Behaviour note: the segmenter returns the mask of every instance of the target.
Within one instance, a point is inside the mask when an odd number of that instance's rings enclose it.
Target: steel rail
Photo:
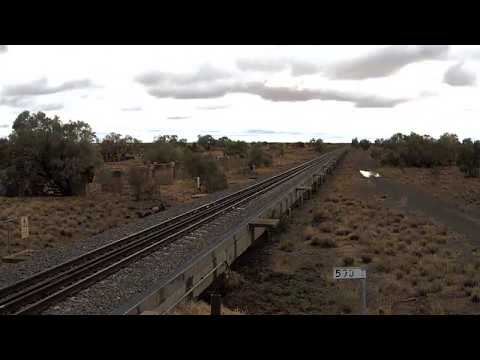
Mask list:
[[[87,285],[96,281],[138,257],[147,255],[158,248],[188,233],[241,204],[254,198],[295,177],[307,169],[320,165],[320,161],[329,164],[335,157],[338,150],[298,166],[215,201],[121,239],[73,259],[2,290],[4,294],[11,287],[13,295],[7,296],[0,303],[3,308],[3,312],[12,313],[12,309],[18,314],[31,313],[47,306],[53,301],[65,296],[75,290],[80,290],[82,285]],[[42,280],[27,288],[21,284],[27,281],[39,280],[54,269],[59,271],[58,267],[64,270]],[[97,258],[89,259],[88,255],[98,254]],[[87,262],[79,265],[77,263],[80,258]],[[41,296],[48,291],[52,292],[46,298]],[[19,310],[17,309],[26,303],[29,305]],[[116,249],[112,244],[121,246]],[[99,270],[95,271],[98,266],[103,266]],[[100,253],[99,250],[108,250]],[[42,298],[32,304],[38,298]],[[156,241],[160,236],[160,240]]]
[[[108,251],[114,247],[131,240],[139,236],[144,236],[148,233],[170,225],[187,218],[199,212],[207,210],[211,207],[252,190],[260,187],[280,177],[306,166],[310,163],[321,159],[330,154],[326,154],[321,157],[305,163],[252,185],[216,200],[166,220],[134,233],[128,235],[112,242],[90,251],[75,258],[66,261],[20,281],[10,286],[0,289],[0,299],[15,291],[18,291],[22,288],[38,282],[40,279],[52,276],[57,272],[65,271],[69,267],[74,266],[86,260],[92,256],[98,256],[101,252]]]

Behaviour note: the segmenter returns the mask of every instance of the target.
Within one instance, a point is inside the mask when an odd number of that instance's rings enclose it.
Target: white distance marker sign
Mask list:
[[[365,279],[366,277],[366,272],[365,270],[361,268],[351,267],[343,267],[341,268],[334,268],[333,271],[333,278],[336,279]]]

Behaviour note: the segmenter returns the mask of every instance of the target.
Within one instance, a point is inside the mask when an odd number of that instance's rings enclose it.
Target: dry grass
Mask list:
[[[433,173],[430,169],[412,168],[405,168],[401,170],[396,168],[385,167],[377,170],[384,176],[404,184],[408,184],[422,189],[439,198],[456,205],[465,210],[480,210],[480,179],[476,178],[467,178],[460,172],[456,166],[439,168],[438,173]]]
[[[210,315],[211,313],[210,305],[202,301],[196,302],[188,302],[180,304],[173,309],[170,315]],[[223,305],[221,311],[223,315],[245,315],[238,309],[232,310],[224,306]]]

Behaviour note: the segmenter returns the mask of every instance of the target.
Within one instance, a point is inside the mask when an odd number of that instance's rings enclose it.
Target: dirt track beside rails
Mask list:
[[[411,187],[385,179],[366,179],[360,175],[359,170],[374,169],[375,163],[366,152],[357,151],[350,153],[319,193],[303,209],[295,211],[286,231],[250,250],[234,267],[235,279],[225,298],[226,305],[248,314],[352,314],[361,312],[359,284],[352,281],[333,281],[331,269],[335,266],[361,266],[367,269],[368,309],[369,314],[471,314],[480,312],[480,254],[478,240],[471,236],[479,232],[466,225],[468,221],[477,221],[455,214],[459,217],[448,216],[451,207],[425,192],[420,195]]]

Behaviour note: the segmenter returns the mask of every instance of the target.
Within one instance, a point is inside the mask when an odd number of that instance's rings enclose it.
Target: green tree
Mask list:
[[[321,153],[323,152],[325,148],[323,140],[319,138],[320,139],[313,139],[310,141],[313,145],[316,152]],[[312,142],[313,140],[313,144]]]
[[[120,161],[124,160],[135,153],[135,150],[141,142],[129,135],[122,137],[122,135],[113,132],[105,136],[105,137],[100,144],[100,150],[102,155],[105,162]]]
[[[52,119],[41,112],[35,113],[24,111],[17,117],[12,126],[13,130],[9,137],[9,148],[10,158],[2,177],[10,195],[42,195],[46,186],[55,186],[63,195],[71,195],[79,193],[84,189],[84,185],[93,178],[95,169],[101,162],[93,143],[96,138],[95,134],[87,123],[80,121],[63,124],[57,116]]]
[[[370,141],[366,139],[362,139],[359,143],[359,146],[365,151],[369,149],[370,145]]]
[[[212,192],[224,189],[228,187],[227,179],[216,161],[210,157],[195,153],[188,153],[185,157],[184,164],[189,174],[193,177],[200,177],[202,183],[205,184],[207,192]]]
[[[145,155],[145,159],[152,162],[164,163],[173,161],[177,162],[182,160],[185,152],[190,151],[185,145],[186,144],[183,140],[179,141],[177,135],[164,135],[156,138],[154,142],[150,148],[146,151]]]
[[[211,135],[207,135],[201,136],[203,135],[198,135],[198,138],[197,143],[206,149],[209,150],[213,147],[216,146],[217,142]]]
[[[480,176],[480,141],[473,142],[469,137],[468,139],[464,139],[460,147],[457,161],[457,165],[461,171],[470,177],[476,177]]]
[[[352,139],[351,144],[352,147],[357,148],[359,147],[359,142],[357,138],[353,138],[355,139]]]
[[[251,148],[249,152],[249,166],[254,165],[257,167],[266,166],[266,167],[270,166],[273,162],[273,160],[271,156],[266,152],[265,152],[260,144],[256,144],[251,147]]]

